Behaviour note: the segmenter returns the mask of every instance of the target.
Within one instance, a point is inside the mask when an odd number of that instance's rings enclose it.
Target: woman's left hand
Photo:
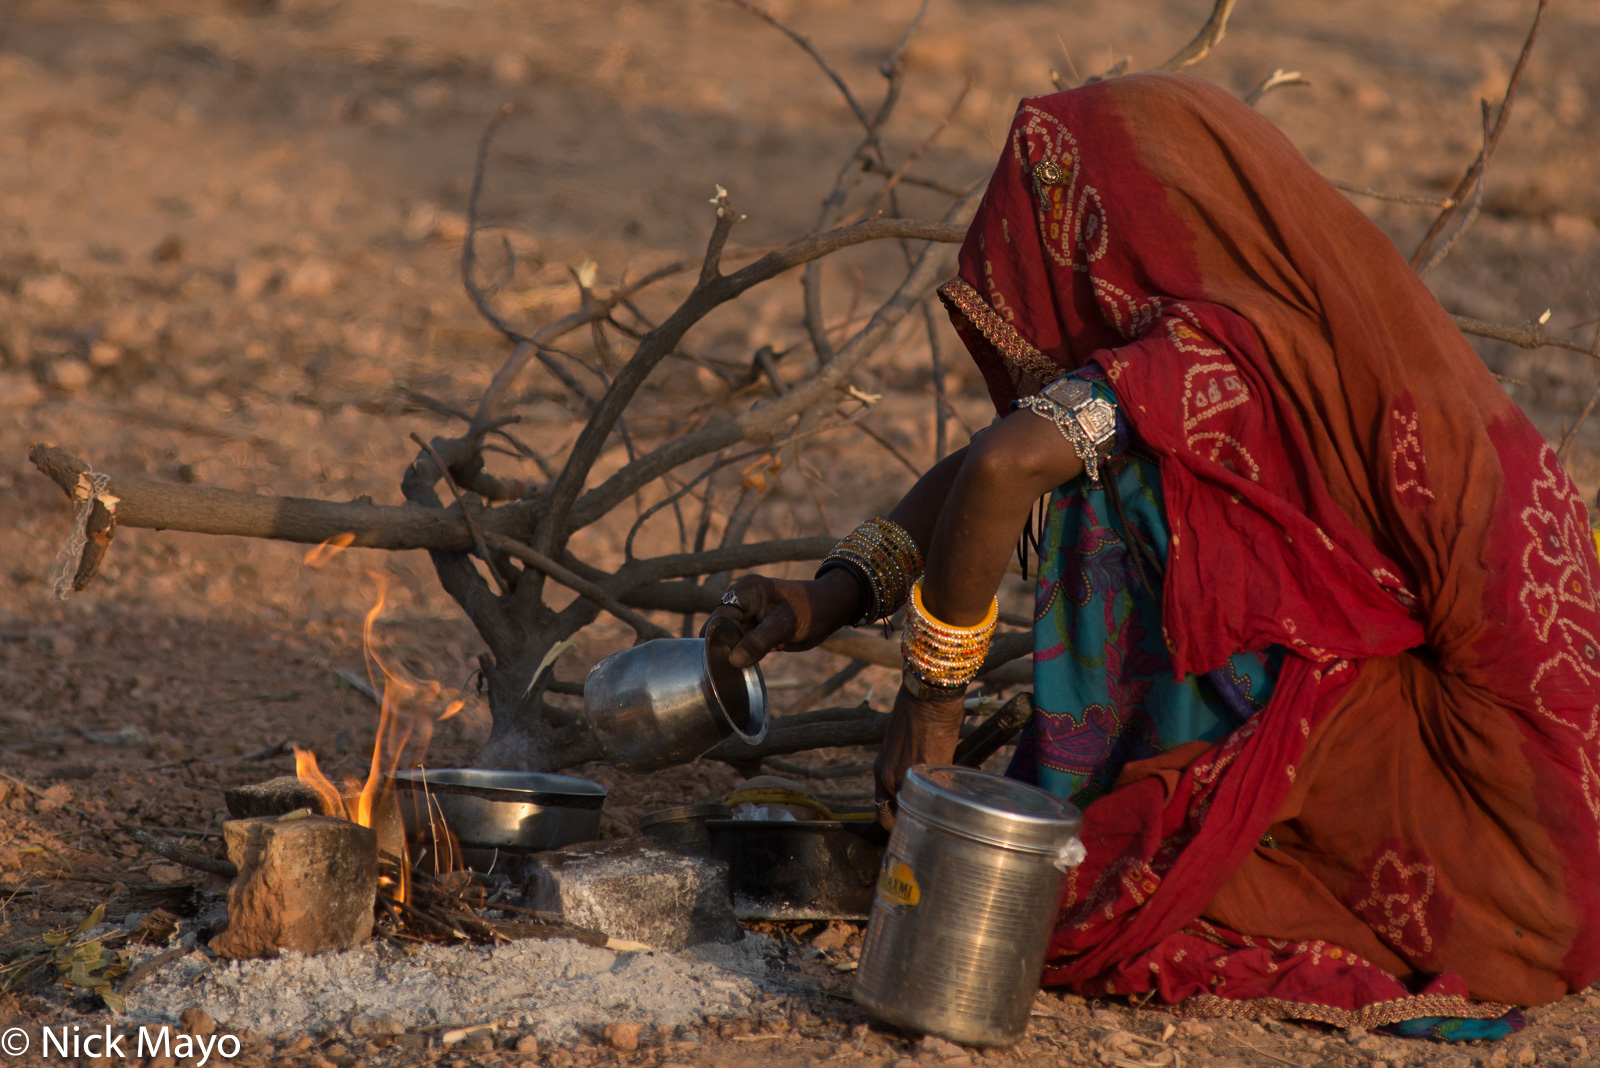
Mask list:
[[[931,701],[913,697],[902,687],[897,696],[889,725],[874,768],[879,823],[891,828],[894,820],[893,804],[906,770],[913,765],[926,763],[951,764],[959,738],[963,712],[962,700]]]

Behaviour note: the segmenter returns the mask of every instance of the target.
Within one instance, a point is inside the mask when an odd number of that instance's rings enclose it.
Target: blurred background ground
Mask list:
[[[418,0],[9,0],[0,11],[0,643],[0,772],[46,791],[46,798],[0,778],[0,939],[25,936],[149,876],[154,859],[123,838],[95,833],[112,819],[212,831],[222,817],[221,787],[292,770],[288,756],[259,754],[282,740],[313,747],[336,774],[363,766],[374,730],[372,706],[335,673],[361,670],[361,621],[381,572],[392,588],[380,635],[394,656],[467,698],[467,711],[440,726],[432,763],[461,761],[487,731],[485,707],[467,684],[482,644],[419,553],[347,552],[319,571],[302,566],[303,546],[123,529],[96,584],[64,606],[53,601],[46,576],[71,520],[61,493],[26,462],[30,442],[54,441],[105,471],[243,490],[395,503],[412,430],[427,438],[450,427],[407,391],[468,405],[504,356],[505,344],[474,315],[456,279],[475,141],[497,107],[515,105],[491,159],[486,207],[523,262],[505,305],[529,324],[573,306],[572,270],[593,261],[602,281],[631,277],[703,246],[717,183],[747,215],[733,242],[754,248],[805,233],[857,131],[834,91],[790,41],[731,5],[710,0],[545,2]],[[1221,46],[1193,72],[1241,94],[1276,67],[1300,70],[1313,85],[1270,94],[1260,106],[1327,176],[1397,191],[1447,192],[1478,148],[1478,98],[1497,102],[1533,12],[1524,0],[1242,0]],[[1600,316],[1600,5],[1562,0],[1553,8],[1490,177],[1483,216],[1430,283],[1450,312],[1516,324],[1549,312],[1552,333],[1587,343]],[[917,171],[959,187],[989,172],[1018,97],[1049,91],[1051,68],[1082,78],[1131,53],[1134,68],[1156,64],[1187,40],[1209,11],[1209,0],[936,0],[907,57],[906,97],[887,139],[895,159],[920,143],[971,74],[968,102]],[[775,479],[757,530],[772,535],[837,533],[891,504],[935,454],[926,341],[907,330],[855,383],[881,399],[867,422],[892,449],[853,432],[820,438]],[[798,276],[791,273],[707,320],[656,383],[658,419],[723,387],[709,366],[746,366],[756,346],[801,341]],[[880,91],[875,66],[915,9],[915,0],[773,0],[870,100]],[[1552,441],[1600,379],[1584,356],[1480,343],[1480,352]],[[644,778],[589,768],[614,788],[608,832],[663,804],[721,796],[737,778],[726,767],[698,765]],[[524,436],[547,452],[571,439],[576,413],[552,380],[524,382]],[[894,258],[864,249],[829,281],[836,316],[892,283]],[[956,445],[991,414],[977,377],[947,332]],[[845,663],[817,651],[768,662],[777,705]],[[1358,202],[1408,253],[1431,218],[1425,208]],[[629,637],[602,620],[556,668],[569,681]],[[1600,423],[1582,431],[1568,464],[1589,499],[1600,486]],[[838,704],[892,693],[892,672],[870,668],[839,694]],[[616,558],[624,528],[599,525],[577,547],[597,562]],[[647,528],[640,548],[674,549],[678,534],[665,517]],[[1582,1052],[1551,1031],[1540,1059],[1581,1058]],[[905,188],[907,211],[936,215],[938,195]],[[827,781],[841,796],[869,792],[867,776]],[[1011,579],[1008,605],[1025,609],[1027,587]],[[646,301],[647,312],[670,308],[671,289]]]

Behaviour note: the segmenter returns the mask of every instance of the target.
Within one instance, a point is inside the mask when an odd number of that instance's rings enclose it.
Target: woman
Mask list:
[[[841,625],[893,611],[923,552],[927,569],[906,618],[908,671],[877,766],[880,796],[890,799],[907,765],[950,760],[961,719],[961,687],[981,658],[999,579],[1036,496],[1051,492],[1036,611],[1035,714],[1009,773],[1086,804],[1087,861],[1069,878],[1044,980],[1088,994],[1153,994],[1197,1014],[1278,1015],[1476,1038],[1503,1032],[1518,1018],[1508,1007],[1553,1001],[1600,975],[1600,573],[1585,511],[1563,469],[1383,235],[1308,165],[1277,129],[1227,94],[1185,75],[1124,77],[1023,103],[944,299],[1004,418],[927,474],[888,517],[849,537],[811,583],[741,577],[721,610],[754,625],[735,658],[813,645]]]

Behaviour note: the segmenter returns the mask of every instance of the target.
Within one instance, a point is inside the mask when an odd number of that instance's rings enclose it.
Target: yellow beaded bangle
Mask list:
[[[998,622],[998,598],[994,599],[984,620],[974,626],[962,627],[944,623],[927,612],[922,597],[922,579],[913,584],[902,640],[902,650],[906,671],[927,686],[947,690],[962,688],[975,677],[987,654]]]

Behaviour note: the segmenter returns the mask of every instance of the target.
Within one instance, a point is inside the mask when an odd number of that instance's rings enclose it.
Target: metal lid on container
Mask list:
[[[728,805],[719,803],[702,803],[674,807],[655,811],[640,817],[637,824],[640,833],[644,833],[649,829],[663,824],[701,820],[732,818],[733,811]]]
[[[1072,804],[1044,790],[1012,779],[956,765],[917,765],[908,771],[898,795],[899,810],[951,833],[1016,850],[1055,854],[1080,832],[1082,813]]]

